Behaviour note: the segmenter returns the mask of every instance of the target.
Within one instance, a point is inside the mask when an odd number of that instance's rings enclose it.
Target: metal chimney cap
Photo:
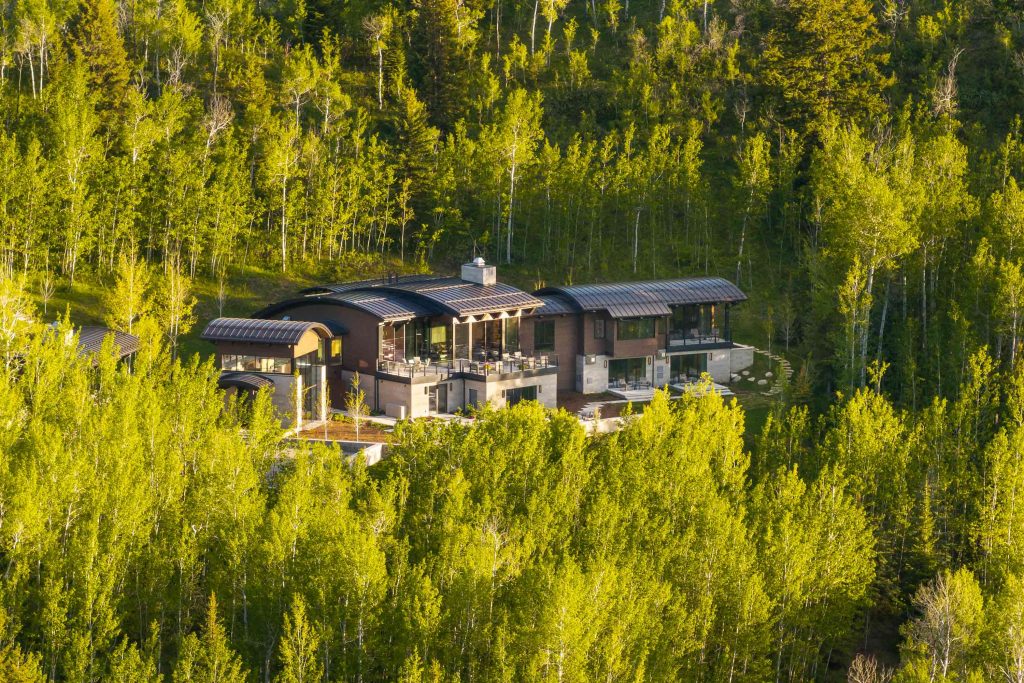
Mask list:
[[[479,267],[483,267],[486,265],[485,262],[484,258],[478,256],[474,258],[472,262],[475,266]]]

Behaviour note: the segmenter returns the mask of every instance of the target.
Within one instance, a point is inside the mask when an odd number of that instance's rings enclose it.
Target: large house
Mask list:
[[[729,321],[730,307],[747,298],[736,286],[721,278],[690,278],[628,283],[550,287],[531,294],[497,281],[496,268],[479,259],[463,266],[459,277],[406,276],[315,287],[257,312],[252,319],[215,319],[202,336],[216,344],[223,386],[244,392],[272,386],[278,407],[302,405],[295,419],[324,417],[329,407],[342,408],[356,372],[370,408],[395,417],[419,417],[489,403],[497,408],[530,399],[555,408],[559,392],[596,393],[683,383],[706,372],[720,382],[752,363],[751,349],[732,343]]]

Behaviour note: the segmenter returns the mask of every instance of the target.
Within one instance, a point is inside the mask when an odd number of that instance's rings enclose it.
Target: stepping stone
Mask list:
[[[744,376],[748,376],[750,375],[750,371],[748,370],[744,370],[740,372]]]
[[[765,379],[761,379],[756,381],[759,386],[763,386],[768,384],[767,380]]]
[[[769,378],[773,377],[773,373],[769,371],[765,373],[765,377],[768,378]]]

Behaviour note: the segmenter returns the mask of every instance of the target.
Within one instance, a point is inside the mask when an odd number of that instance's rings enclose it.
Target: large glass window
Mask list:
[[[617,388],[634,385],[647,379],[647,358],[635,358],[615,359],[609,360],[608,374],[610,387]]]
[[[291,374],[291,362],[289,358],[256,356],[248,355],[222,355],[221,360],[221,368],[225,371],[241,371],[280,374]]]
[[[429,357],[434,360],[447,360],[450,352],[449,333],[449,326],[441,324],[429,327]]]
[[[513,406],[523,401],[529,400],[533,401],[537,401],[538,390],[537,386],[530,386],[504,390],[504,391],[507,406]]]
[[[520,350],[520,319],[516,317],[504,319],[504,353],[514,353]]]
[[[552,352],[555,350],[555,320],[545,320],[534,322],[534,350],[539,352],[543,351]]]
[[[719,337],[719,311],[715,304],[702,304],[704,305],[681,306],[674,309],[670,323],[670,338],[689,340],[714,339]]]
[[[655,318],[637,318],[635,319],[621,319],[617,321],[617,339],[622,340],[652,339],[655,335]]]
[[[456,323],[454,327],[454,357],[458,359],[469,359],[469,346],[470,328],[471,324],[467,323]]]
[[[500,359],[502,336],[502,320],[491,320],[472,323],[472,351],[474,360],[491,360]]]
[[[670,357],[670,376],[672,382],[682,382],[691,381],[699,378],[701,374],[707,371],[707,354],[702,352],[694,354],[674,355]]]
[[[380,359],[391,361],[399,361],[404,360],[406,356],[405,339],[405,323],[390,325],[382,325],[380,329],[381,348]]]

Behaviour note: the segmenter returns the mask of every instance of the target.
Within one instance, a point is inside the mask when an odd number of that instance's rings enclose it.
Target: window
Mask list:
[[[555,349],[555,321],[551,320],[536,321],[534,325],[534,347],[535,351],[542,351],[553,352]]]
[[[605,320],[599,318],[594,320],[594,339],[605,339]]]
[[[223,355],[221,361],[221,368],[225,371],[242,371],[278,374],[291,374],[291,361],[287,358],[238,355]]]
[[[622,340],[633,340],[654,338],[655,334],[655,318],[637,318],[635,319],[622,319],[617,322],[617,339]]]
[[[342,339],[338,338],[332,338],[330,346],[330,355],[333,363],[338,364],[342,362]]]
[[[620,388],[624,386],[632,386],[647,379],[647,365],[646,358],[628,358],[624,359],[613,359],[609,361],[608,372],[609,386],[613,388]]]
[[[503,353],[507,354],[516,352],[520,350],[520,319],[516,317],[504,319],[504,342]]]
[[[506,404],[511,407],[523,401],[537,401],[537,386],[528,386],[519,388],[509,389],[504,392],[506,400]]]

